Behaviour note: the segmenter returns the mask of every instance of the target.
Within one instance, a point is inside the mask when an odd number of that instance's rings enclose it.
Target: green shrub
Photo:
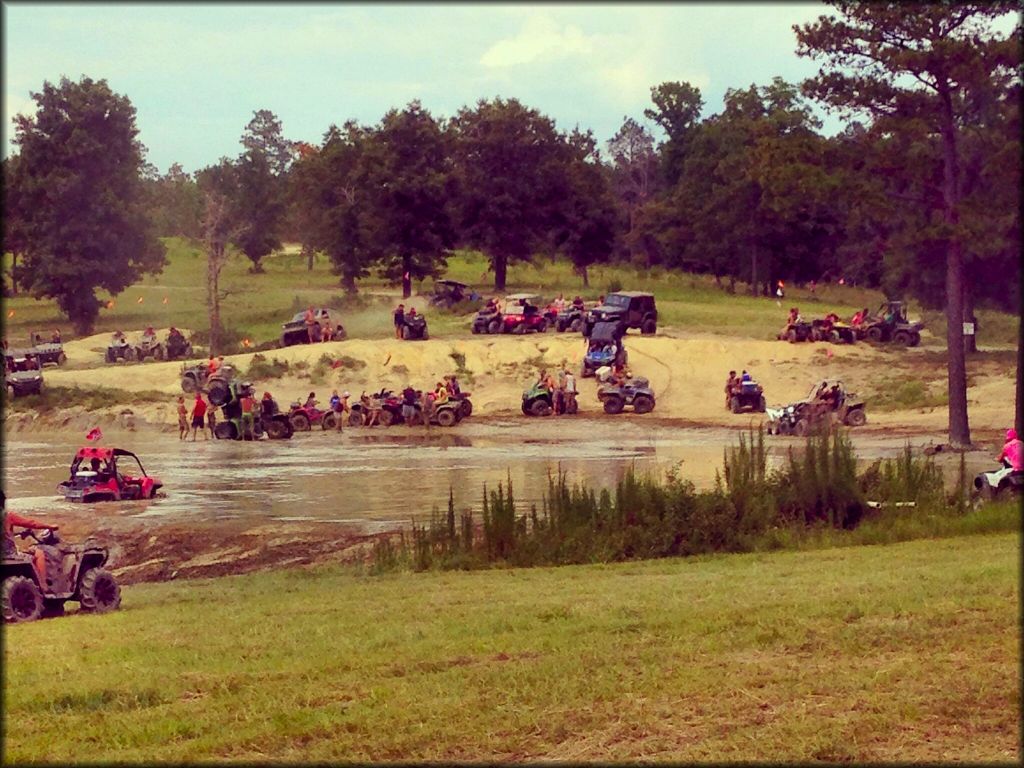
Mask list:
[[[257,353],[252,356],[246,372],[247,378],[264,380],[267,379],[278,379],[289,373],[290,367],[288,362],[274,358],[268,360],[262,353]]]

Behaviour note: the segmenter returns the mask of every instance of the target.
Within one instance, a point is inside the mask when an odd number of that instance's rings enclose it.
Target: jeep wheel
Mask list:
[[[867,339],[874,342],[881,342],[883,339],[883,331],[881,327],[877,326],[873,326],[867,329],[866,335]]]
[[[196,391],[197,387],[195,378],[191,376],[183,376],[181,380],[181,388],[184,393],[192,393]]]
[[[793,433],[797,436],[802,437],[808,434],[810,427],[809,422],[804,418],[800,418],[794,426]]]
[[[379,415],[378,422],[382,427],[390,427],[395,421],[395,414],[390,410],[386,409],[382,409]]]
[[[730,400],[730,409],[732,413],[737,414],[742,410],[742,405],[739,397],[734,395]]]
[[[217,423],[214,428],[214,436],[218,439],[228,439],[232,440],[237,438],[238,434],[237,429],[234,423],[230,421],[222,421]]]
[[[656,321],[649,318],[642,323],[641,328],[641,333],[644,335],[654,335],[656,332]]]
[[[550,415],[552,411],[551,405],[546,400],[538,398],[532,401],[528,406],[530,414],[534,416],[543,417]]]
[[[353,410],[348,417],[348,425],[351,427],[359,427],[363,425],[365,420],[365,414],[360,410]]]
[[[893,342],[905,346],[911,346],[911,342],[912,338],[911,334],[905,331],[897,331],[893,337]]]
[[[310,419],[304,413],[297,413],[290,416],[290,423],[295,431],[310,431],[311,427]]]
[[[438,425],[442,427],[451,427],[455,425],[458,420],[458,415],[454,407],[446,407],[437,411],[436,416]]]
[[[113,575],[105,569],[99,567],[88,570],[81,580],[79,590],[81,610],[90,612],[105,613],[117,609],[121,602],[120,589]]]
[[[472,414],[473,408],[471,401],[467,398],[460,401],[460,415],[462,419],[468,418]]]
[[[610,414],[618,414],[622,412],[625,404],[623,399],[616,395],[605,397],[603,404],[604,412]]]
[[[229,402],[231,395],[227,383],[222,380],[215,380],[208,383],[208,396],[211,404],[219,408]]]
[[[67,356],[62,350],[57,356],[56,361],[58,366],[63,365],[67,360]]]
[[[846,416],[845,423],[849,426],[855,427],[864,425],[867,421],[865,409],[861,408],[850,411]]]
[[[4,622],[23,622],[37,620],[43,611],[43,598],[36,584],[29,578],[22,576],[15,576],[4,579],[2,590],[2,610]]]
[[[645,414],[650,412],[654,409],[655,403],[653,398],[647,395],[636,395],[633,402],[634,412],[638,414]]]
[[[498,320],[493,320],[488,323],[487,328],[487,334],[496,334],[500,333],[501,329],[501,322]]]

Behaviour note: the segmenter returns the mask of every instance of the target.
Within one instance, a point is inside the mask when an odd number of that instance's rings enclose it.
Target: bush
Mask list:
[[[610,280],[607,286],[605,294],[614,293],[624,290],[621,281],[617,278],[613,278],[615,279]]]
[[[273,358],[268,361],[264,354],[257,353],[252,356],[246,372],[247,378],[254,379],[278,379],[289,373],[290,367],[288,362]]]

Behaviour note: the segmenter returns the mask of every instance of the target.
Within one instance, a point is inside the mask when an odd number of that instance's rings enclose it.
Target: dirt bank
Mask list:
[[[825,377],[842,377],[850,390],[869,397],[869,421],[877,427],[942,430],[948,418],[944,407],[883,412],[871,408],[870,394],[889,381],[916,378],[937,393],[945,387],[946,365],[934,351],[860,345],[795,344],[680,333],[669,330],[654,337],[628,336],[626,343],[633,373],[648,377],[658,396],[656,417],[682,420],[688,424],[733,425],[740,419],[724,410],[722,388],[728,369],[747,369],[764,385],[769,404],[781,404],[803,397],[815,381]],[[480,418],[517,411],[522,391],[541,367],[567,366],[578,371],[585,349],[580,335],[547,333],[527,336],[481,336],[413,342],[390,339],[359,339],[273,350],[263,356],[287,362],[292,370],[281,378],[253,380],[260,390],[271,390],[283,406],[314,391],[325,402],[332,389],[348,389],[354,395],[386,386],[399,389],[410,383],[419,388],[432,387],[444,374],[459,370],[464,389],[472,391],[476,412]],[[150,363],[47,370],[46,383],[56,386],[109,387],[135,392],[156,391],[167,393],[167,403],[118,403],[95,414],[114,423],[126,405],[133,411],[136,424],[175,425],[174,397],[181,393],[179,381],[180,362]],[[985,360],[970,363],[972,383],[968,393],[972,426],[984,431],[1003,428],[1012,410],[1014,384],[1012,367]],[[84,426],[90,414],[70,408],[49,416],[37,425]],[[594,380],[581,380],[581,403],[586,410],[597,409]],[[35,420],[31,414],[15,415],[14,429],[32,429]],[[345,362],[342,368],[316,370],[322,355]],[[226,358],[244,373],[252,360],[252,353]],[[88,349],[106,341],[106,335],[74,342]]]

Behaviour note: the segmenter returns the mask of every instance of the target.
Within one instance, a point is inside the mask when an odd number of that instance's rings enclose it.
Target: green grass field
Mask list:
[[[129,587],[120,612],[103,616],[74,616],[5,628],[4,762],[152,762],[224,759],[253,761],[520,760],[1015,761],[1020,749],[1018,534],[1001,534],[805,552],[720,556],[566,568],[367,576],[336,567]]]

